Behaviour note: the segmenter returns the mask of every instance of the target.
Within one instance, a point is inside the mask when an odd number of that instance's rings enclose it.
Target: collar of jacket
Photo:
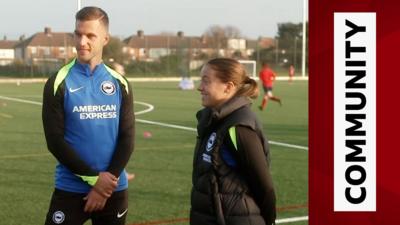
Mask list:
[[[204,133],[205,129],[209,127],[217,122],[221,120],[236,110],[240,108],[251,104],[251,102],[248,97],[240,96],[235,96],[230,99],[219,107],[217,108],[209,108],[207,107],[197,112],[196,116],[198,121],[198,127],[197,125],[198,134],[200,135]]]
[[[103,62],[97,65],[96,66],[92,72],[91,72],[89,64],[81,63],[76,59],[75,61],[75,65],[74,66],[76,71],[77,71],[81,74],[89,77],[89,76],[93,75],[97,73],[97,71],[105,70],[105,67]]]

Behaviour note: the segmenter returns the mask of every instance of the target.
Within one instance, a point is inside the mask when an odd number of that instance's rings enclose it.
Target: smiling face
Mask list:
[[[102,24],[100,20],[97,19],[93,20],[76,20],[76,28],[74,34],[75,47],[77,51],[77,57],[79,62],[89,64],[92,69],[102,61],[102,57],[103,47],[107,44],[109,40],[109,36],[106,27]]]
[[[202,69],[200,74],[201,78],[200,84],[198,90],[201,95],[201,102],[204,107],[216,108],[220,106],[231,98],[235,94],[236,90],[235,85],[231,82],[224,83],[224,82],[220,80],[217,76],[217,72],[210,67],[209,65],[205,65]]]

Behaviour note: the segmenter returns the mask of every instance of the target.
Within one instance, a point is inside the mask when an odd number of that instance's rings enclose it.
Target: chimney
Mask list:
[[[178,30],[177,35],[179,38],[183,38],[184,34],[184,32],[183,31],[179,31]]]
[[[51,28],[49,27],[45,27],[44,29],[44,33],[48,36],[52,35],[51,34]]]
[[[143,30],[139,30],[137,31],[137,35],[139,38],[143,38],[144,36],[144,31]]]
[[[7,36],[5,34],[3,37],[4,42],[5,41],[7,40]]]

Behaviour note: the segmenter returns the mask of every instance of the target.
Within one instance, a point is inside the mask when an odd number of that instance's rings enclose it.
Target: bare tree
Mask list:
[[[237,27],[230,25],[229,25],[224,28],[225,32],[225,36],[228,38],[241,38],[242,36],[241,32]]]
[[[219,55],[219,51],[226,42],[225,38],[226,40],[225,33],[223,27],[222,27],[218,25],[213,25],[209,27],[205,33],[205,37],[206,35],[210,41],[211,46],[216,50],[216,55]]]
[[[240,30],[236,27],[230,25],[225,27],[218,25],[213,25],[208,28],[204,34],[210,41],[210,45],[215,49],[217,54],[215,55],[219,56],[220,54],[220,49],[226,49],[227,47],[227,42],[229,38],[240,38],[241,34]]]

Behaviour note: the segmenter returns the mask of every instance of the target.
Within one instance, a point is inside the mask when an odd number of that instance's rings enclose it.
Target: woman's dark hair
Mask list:
[[[257,98],[259,93],[257,82],[249,77],[245,69],[242,64],[240,64],[237,60],[229,58],[216,58],[207,62],[206,65],[213,69],[216,73],[217,78],[226,83],[228,82],[232,82],[237,85],[238,89],[236,96],[244,96],[252,98]]]

